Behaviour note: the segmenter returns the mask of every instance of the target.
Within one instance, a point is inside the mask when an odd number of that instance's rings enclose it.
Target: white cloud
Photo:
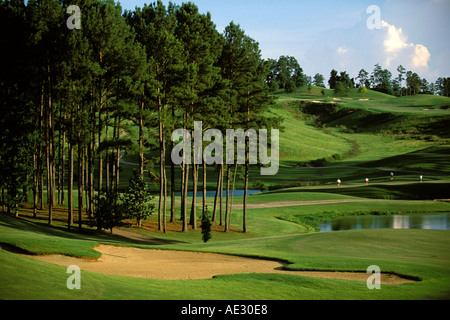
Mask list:
[[[421,68],[428,69],[428,63],[431,57],[431,55],[427,47],[421,44],[416,44],[408,42],[408,38],[402,29],[390,24],[383,20],[381,24],[382,28],[385,28],[387,32],[383,42],[384,46],[384,50],[386,54],[386,58],[385,62],[388,67],[391,66],[392,62],[397,60],[397,62],[406,64],[416,68]]]
[[[382,27],[388,28],[387,29],[387,36],[385,39],[384,43],[385,51],[389,53],[395,53],[409,46],[413,45],[414,44],[409,44],[405,41],[407,41],[407,36],[403,34],[403,32],[401,28],[397,28],[393,25],[389,25],[386,21],[382,21]]]
[[[339,54],[345,54],[349,51],[348,50],[346,47],[340,46],[337,51]]]
[[[431,57],[431,55],[427,48],[423,45],[420,44],[415,46],[415,54],[412,59],[412,64],[414,67],[423,68],[428,68],[428,63]]]

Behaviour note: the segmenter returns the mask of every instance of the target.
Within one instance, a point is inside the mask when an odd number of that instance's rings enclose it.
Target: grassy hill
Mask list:
[[[278,101],[268,112],[284,118],[284,131],[280,133],[281,166],[278,175],[261,177],[257,168],[251,168],[250,184],[259,181],[271,188],[270,192],[249,196],[249,203],[262,206],[248,209],[248,234],[241,233],[242,210],[234,209],[231,216],[231,232],[224,233],[216,220],[213,225],[213,239],[206,244],[202,243],[200,230],[179,233],[175,227],[165,235],[155,230],[158,216],[152,216],[141,230],[134,227],[125,229],[153,239],[159,244],[145,245],[110,233],[100,233],[86,227],[82,232],[66,230],[64,208],[58,208],[53,227],[45,224],[45,210],[39,212],[38,219],[31,219],[30,211],[23,210],[19,219],[0,212],[0,299],[154,299],[158,300],[185,299],[251,300],[350,299],[449,299],[450,232],[443,230],[400,230],[388,229],[343,231],[323,233],[315,232],[303,222],[305,217],[319,219],[327,213],[342,215],[393,212],[404,214],[450,212],[450,203],[434,199],[450,199],[450,163],[448,98],[421,95],[399,98],[371,91],[363,98],[353,89],[347,97],[334,97],[331,90],[325,89],[325,96],[321,95],[322,88],[313,87],[311,92],[302,87],[292,94],[277,93]],[[221,275],[208,280],[169,281],[133,278],[83,271],[82,290],[71,291],[66,288],[67,273],[64,267],[37,261],[17,253],[58,254],[98,259],[99,253],[93,249],[99,244],[163,249],[212,252],[283,260],[290,263],[287,268],[297,270],[365,271],[369,265],[378,265],[383,271],[410,277],[420,281],[397,286],[383,285],[382,290],[368,290],[364,282],[257,273]],[[129,162],[121,165],[121,183],[124,187],[138,157],[130,152],[124,159]],[[263,207],[270,202],[317,201],[286,207]],[[208,168],[208,188],[214,189],[216,175],[213,168]],[[344,180],[341,189],[336,186],[337,178]],[[242,204],[242,197],[234,197],[234,204]],[[371,184],[365,187],[363,179],[370,177]],[[424,174],[424,182],[419,184],[418,175]],[[388,174],[395,171],[395,180],[391,181]],[[242,182],[237,181],[236,189],[243,188]],[[208,205],[213,203],[213,198],[207,198]],[[180,213],[177,197],[177,218]],[[332,204],[320,201],[341,201]]]
[[[450,99],[445,97],[426,95],[409,96],[400,98],[369,90],[363,99],[356,89],[351,89],[349,97],[333,97],[333,90],[325,89],[325,96],[321,95],[322,88],[313,86],[311,92],[304,88],[300,88],[292,94],[280,92],[276,94],[277,100],[277,106],[270,111],[285,119],[284,125],[286,129],[281,138],[281,154],[282,160],[312,160],[339,154],[343,157],[359,145],[359,150],[352,155],[355,156],[362,152],[364,145],[360,135],[365,133],[391,138],[391,140],[381,139],[384,145],[391,143],[396,144],[400,139],[408,142],[415,147],[391,150],[395,153],[409,152],[424,147],[427,142],[433,142],[444,143],[450,136],[450,110],[446,110],[450,103]]]

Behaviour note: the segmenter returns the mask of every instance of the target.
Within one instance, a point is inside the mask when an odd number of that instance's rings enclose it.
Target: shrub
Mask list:
[[[268,187],[261,181],[255,181],[253,184],[253,188],[256,190],[267,191],[268,189]]]
[[[208,210],[206,210],[206,211],[203,215],[201,224],[202,234],[202,239],[204,242],[205,243],[209,241],[212,237],[211,232],[211,228],[212,224],[210,219],[209,217]]]
[[[125,193],[121,196],[122,204],[120,209],[125,217],[136,219],[138,227],[142,227],[141,226],[142,221],[147,219],[153,213],[155,206],[151,202],[153,198],[143,177],[135,170],[129,180],[129,186]]]

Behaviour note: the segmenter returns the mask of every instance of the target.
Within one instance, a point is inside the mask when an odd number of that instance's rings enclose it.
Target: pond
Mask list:
[[[445,230],[450,230],[450,218],[449,214],[438,214],[434,215],[424,214],[416,214],[412,215],[374,215],[358,216],[342,217],[323,221],[319,228],[321,232],[326,232],[343,230],[366,229],[388,228],[395,229],[422,229]]]
[[[234,190],[234,193],[230,190],[230,196],[234,195],[234,197],[243,197],[244,195],[244,190]],[[247,190],[247,195],[257,194],[258,193],[262,193],[262,191],[260,190]],[[206,197],[215,197],[216,193],[216,191],[207,191],[206,193]],[[203,196],[203,192],[198,190],[197,194],[197,198],[202,198]],[[193,192],[188,190],[187,194],[188,198],[193,196]],[[176,197],[181,195],[180,191],[175,193]],[[223,197],[226,197],[226,190],[224,190],[223,193]]]

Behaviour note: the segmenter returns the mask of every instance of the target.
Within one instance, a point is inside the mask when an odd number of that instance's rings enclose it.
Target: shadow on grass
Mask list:
[[[62,238],[68,240],[74,240],[93,241],[108,244],[137,245],[163,245],[181,243],[180,241],[166,240],[130,232],[122,232],[119,234],[111,234],[105,231],[98,231],[91,229],[81,229],[83,230],[74,229],[68,230],[66,227],[49,225],[39,221],[30,221],[27,219],[20,217],[18,218],[6,213],[0,213],[0,226],[3,226],[23,231],[30,232],[46,236]]]

